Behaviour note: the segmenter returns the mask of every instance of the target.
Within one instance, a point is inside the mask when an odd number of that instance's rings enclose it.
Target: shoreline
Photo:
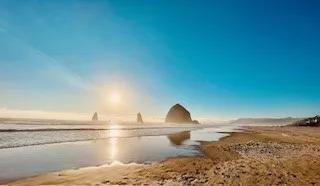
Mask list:
[[[166,136],[174,134],[181,132],[189,131],[190,132],[213,127],[211,126],[207,126],[203,127],[186,127],[188,128],[180,127],[148,127],[126,128],[121,128],[103,129],[97,128],[99,129],[82,129],[84,128],[78,129],[71,129],[73,128],[67,129],[0,129],[0,134],[3,133],[9,133],[42,132],[66,132],[83,131],[87,132],[87,131],[91,132],[91,131],[95,132],[104,131],[122,131],[145,130],[159,129],[163,130],[170,129],[175,130],[170,132],[166,131],[162,131],[159,133],[149,133],[145,134],[143,133],[139,133],[123,136],[107,136],[96,138],[89,138],[91,137],[80,139],[71,139],[55,141],[36,142],[28,144],[2,145],[0,143],[0,150],[3,149],[9,149],[34,146],[42,146],[49,145],[70,143],[85,142],[100,140],[107,140],[113,138],[124,139],[138,137],[136,138],[143,137],[151,137]]]
[[[199,152],[199,154],[189,155],[180,155],[169,157],[162,159],[150,161],[141,162],[141,163],[137,162],[127,163],[120,162],[122,166],[125,166],[129,164],[144,165],[149,165],[157,163],[161,163],[171,159],[181,158],[196,157],[202,157],[203,155],[200,146],[205,143],[209,143],[209,141],[194,141],[199,144],[188,144],[188,146],[192,147],[195,151]],[[32,178],[43,175],[54,173],[68,171],[74,170],[74,171],[82,169],[93,168],[107,167],[111,165],[115,162],[119,162],[120,161],[115,161],[110,163],[97,165],[87,166],[75,168],[65,169],[53,171],[42,173],[36,175],[17,177],[19,178],[11,178],[0,180],[0,184],[7,184],[21,180]],[[188,130],[180,132],[177,132],[171,133],[167,135],[150,135],[140,136],[143,137],[164,137],[169,138],[169,136],[173,135],[177,135],[179,139],[175,139],[179,141],[184,139],[180,139],[181,132],[182,133],[190,133],[190,132],[199,130],[199,129],[195,129],[197,130]],[[40,146],[53,145],[73,144],[76,143],[89,142],[93,140],[81,140],[79,141],[55,142],[53,143],[40,144]],[[228,134],[235,133],[235,132],[219,132],[221,131],[215,133],[230,135]],[[38,146],[38,144],[33,145],[21,146],[22,148],[27,147],[31,147]],[[13,149],[17,147],[9,147],[7,148],[3,148],[6,149]],[[103,139],[97,139],[100,140],[109,140],[109,138],[105,138]],[[119,139],[128,138],[133,138],[131,137],[122,137]],[[223,138],[228,136],[224,136],[220,138],[219,139],[219,140]],[[171,141],[170,139],[171,143],[173,143],[172,139]],[[200,130],[203,129],[205,128],[200,128]],[[230,129],[232,131],[235,129]],[[177,145],[180,146],[181,144]],[[234,127],[237,128],[239,127]],[[190,139],[190,134],[189,137]],[[183,138],[183,134],[182,137]]]
[[[300,127],[258,127],[246,127],[240,132],[230,132],[228,136],[222,137],[219,141],[207,142],[201,143],[198,147],[203,156],[183,157],[174,157],[161,161],[149,164],[121,165],[117,165],[81,168],[76,170],[67,170],[40,175],[7,183],[13,185],[64,184],[71,184],[75,185],[84,184],[95,185],[144,184],[159,185],[163,184],[172,185],[237,185],[241,184],[246,185],[282,185],[286,184],[293,185],[307,185],[320,184],[320,128]]]

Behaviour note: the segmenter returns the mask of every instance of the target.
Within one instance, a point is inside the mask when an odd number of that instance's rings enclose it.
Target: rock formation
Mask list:
[[[304,119],[296,122],[291,125],[295,126],[305,126],[316,127],[320,127],[320,117],[319,115],[314,117]]]
[[[141,113],[139,112],[137,115],[137,123],[143,123],[143,121]]]
[[[200,124],[198,120],[193,120],[193,122],[191,123],[196,124]]]
[[[92,117],[92,121],[98,121],[98,116],[97,112],[95,112]]]
[[[172,107],[171,108],[168,113],[165,120],[166,123],[191,123],[198,124],[199,122],[195,120],[193,121],[192,121],[190,112],[184,108],[184,107],[179,104],[177,104]]]

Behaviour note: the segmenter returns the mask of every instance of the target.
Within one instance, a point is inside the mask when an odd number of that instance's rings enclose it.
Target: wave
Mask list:
[[[8,144],[4,145],[0,144],[0,149],[5,149],[21,147],[35,146],[42,145],[59,144],[64,143],[83,142],[95,141],[102,140],[106,140],[114,138],[121,139],[128,138],[132,138],[149,137],[164,136],[169,135],[176,132],[166,132],[168,133],[154,134],[136,135],[123,136],[111,137],[102,137],[96,138],[78,139],[66,139],[62,140],[60,139],[56,141],[52,141],[38,142],[40,141],[28,143],[12,144]]]
[[[80,142],[91,141],[94,139],[86,139],[84,140],[65,140],[65,141],[63,140],[59,141],[43,142],[34,143],[28,144],[16,144],[12,145],[0,146],[0,149],[7,149],[21,147],[33,146],[42,145],[54,144],[65,143]],[[101,138],[102,141],[105,138]]]

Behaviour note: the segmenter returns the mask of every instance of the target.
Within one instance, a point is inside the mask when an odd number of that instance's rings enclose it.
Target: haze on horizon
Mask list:
[[[124,1],[81,0],[77,1],[39,1],[0,0],[0,117],[8,117],[37,116],[51,118],[55,117],[75,119],[85,118],[94,112],[98,112],[108,118],[133,116],[140,111],[144,117],[155,118],[163,118],[170,107],[179,102],[191,111],[193,118],[224,120],[242,117],[306,117],[319,114],[320,106],[320,81],[319,76],[320,62],[320,17],[318,1],[255,1],[251,0],[239,1]]]

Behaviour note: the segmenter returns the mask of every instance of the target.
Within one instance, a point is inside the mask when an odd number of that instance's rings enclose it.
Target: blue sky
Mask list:
[[[203,118],[224,119],[242,117],[262,117],[307,116],[319,114],[320,106],[320,80],[319,76],[320,62],[320,15],[319,11],[320,5],[319,1],[277,1],[273,0],[263,1],[230,1],[191,1],[187,0],[165,1],[98,1],[92,0],[82,1],[0,0],[0,107],[9,110],[36,110],[44,112],[60,112],[91,113],[97,111],[105,115],[120,116],[131,115],[138,112],[151,117],[164,117],[170,106],[178,102],[183,104],[193,113],[194,117]],[[109,98],[111,94],[120,94],[122,103],[110,103]]]

